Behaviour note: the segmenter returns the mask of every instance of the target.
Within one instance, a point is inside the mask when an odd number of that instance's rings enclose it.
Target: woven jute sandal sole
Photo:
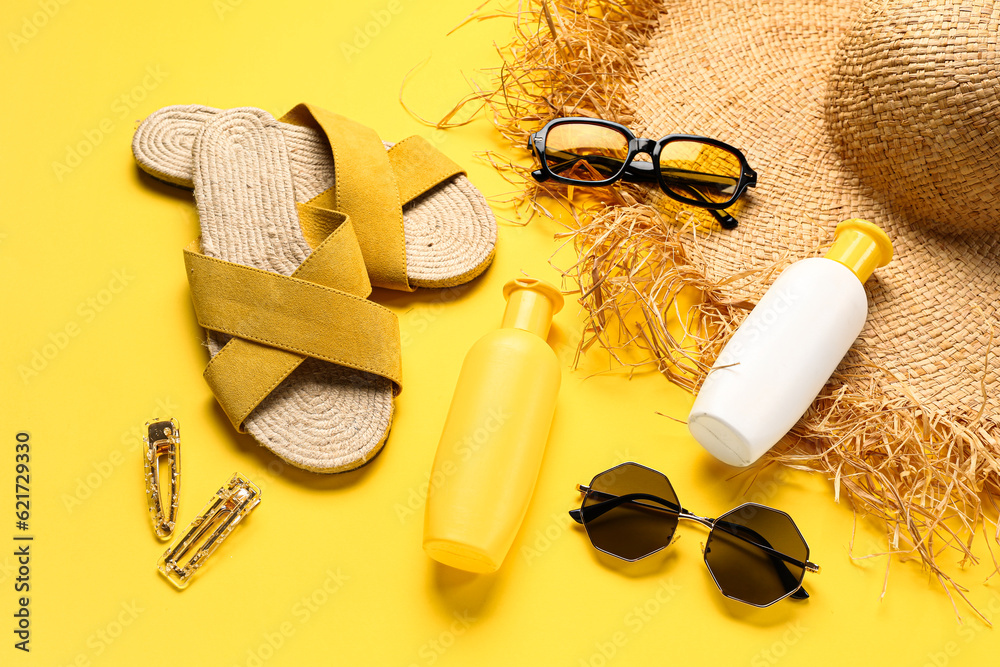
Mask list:
[[[412,287],[441,288],[466,283],[481,274],[492,263],[497,236],[496,220],[482,193],[463,175],[457,175],[402,207],[407,275]],[[197,105],[167,106],[153,113],[140,124],[133,137],[132,150],[139,167],[155,178],[183,188],[193,188],[194,161],[192,147],[203,126],[221,113],[219,109]],[[295,202],[306,203],[334,185],[334,164],[329,144],[322,133],[313,128],[274,121],[286,144],[294,187]],[[267,113],[251,106],[234,110],[256,115]],[[385,143],[387,150],[393,144]]]
[[[295,201],[292,168],[285,134],[271,115],[254,110],[241,109],[213,114],[198,123],[198,133],[191,138],[193,184],[201,226],[201,251],[206,256],[290,277],[312,251],[301,230]],[[367,462],[380,450],[387,437],[393,414],[393,388],[390,379],[311,358],[305,360],[264,399],[246,419],[244,427],[258,442],[294,466],[317,472],[338,472],[353,469]],[[214,358],[230,337],[209,330],[207,345]]]

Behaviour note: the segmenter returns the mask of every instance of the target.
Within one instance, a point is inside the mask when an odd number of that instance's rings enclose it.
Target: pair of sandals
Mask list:
[[[392,145],[381,141],[373,130],[336,114],[303,103],[278,120],[259,108],[214,109],[202,106],[171,106],[153,113],[137,128],[132,147],[138,166],[157,179],[194,190],[202,236],[185,250],[185,261],[197,318],[206,331],[211,359],[204,375],[233,425],[294,466],[318,472],[341,472],[361,466],[381,450],[391,426],[394,397],[402,387],[398,320],[392,312],[368,299],[373,285],[389,289],[444,288],[468,282],[483,272],[493,259],[497,224],[482,194],[465,178],[463,169],[417,136]]]

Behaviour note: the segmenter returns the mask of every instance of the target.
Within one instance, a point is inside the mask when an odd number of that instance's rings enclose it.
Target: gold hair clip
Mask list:
[[[180,445],[178,424],[174,419],[160,420],[155,419],[146,423],[147,435],[143,440],[146,446],[144,461],[147,502],[155,532],[160,539],[168,539],[174,530],[177,515],[180,477]],[[169,477],[164,487],[161,477],[161,464],[169,471]]]
[[[239,523],[260,501],[260,490],[239,473],[235,473],[225,486],[220,489],[188,527],[183,537],[166,551],[158,563],[159,571],[178,588],[185,588],[193,575]]]

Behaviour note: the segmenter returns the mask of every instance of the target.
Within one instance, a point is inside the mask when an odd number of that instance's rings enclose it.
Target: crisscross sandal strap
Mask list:
[[[308,203],[324,208],[341,211],[357,222],[356,233],[372,284],[396,290],[413,291],[407,279],[404,229],[399,189],[384,146],[374,130],[344,117],[311,105],[300,104],[279,120],[287,123],[317,127],[325,133],[332,149],[335,168],[334,186]]]
[[[299,214],[304,224],[314,229],[330,229],[330,233],[290,277],[201,255],[196,242],[185,249],[185,262],[197,319],[203,328],[234,336],[206,367],[205,378],[234,426],[243,432],[243,422],[265,397],[308,357],[383,376],[392,381],[395,394],[402,388],[399,330],[396,316],[389,310],[366,299],[371,289],[350,218],[340,213],[299,204]]]
[[[393,145],[387,152],[390,166],[395,177],[402,205],[408,204],[450,179],[466,173],[463,168],[435,148],[425,139],[416,134]],[[335,188],[330,188],[308,201],[314,206],[335,209],[336,195]],[[308,227],[303,223],[302,229],[307,242],[315,248],[325,235],[317,236],[317,231]]]
[[[462,167],[439,151],[427,140],[416,134],[393,145],[388,151],[388,158],[397,182],[402,203],[407,204],[451,178],[466,173]]]
[[[375,131],[347,118],[312,105],[299,104],[279,120],[286,123],[318,129],[325,135],[333,152],[334,172],[334,185],[308,202],[326,209],[343,211],[356,221],[358,239],[372,283],[376,286],[405,291],[412,291],[407,277],[405,237],[401,207],[455,176],[465,173],[464,169],[420,137],[414,136],[397,143],[387,150]]]

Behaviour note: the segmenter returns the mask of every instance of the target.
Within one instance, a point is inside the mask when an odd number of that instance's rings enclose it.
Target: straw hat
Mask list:
[[[575,85],[570,75],[558,80],[521,117],[510,116],[506,128],[567,109],[626,121],[639,136],[655,138],[675,132],[708,135],[741,148],[760,177],[734,212],[740,227],[698,235],[696,253],[687,248],[697,271],[677,272],[672,281],[717,288],[719,313],[739,311],[724,304],[756,301],[768,286],[760,282],[735,288],[729,277],[818,253],[831,241],[838,221],[861,217],[883,227],[893,241],[896,257],[866,283],[871,309],[866,327],[830,384],[793,432],[806,447],[775,449],[777,460],[825,471],[838,479],[850,497],[884,520],[894,548],[913,548],[933,568],[935,548],[924,537],[944,530],[933,519],[957,511],[975,524],[980,515],[980,491],[1000,492],[1000,381],[990,351],[1000,300],[1000,2],[984,0],[870,0],[866,1],[800,0],[631,0],[622,8],[589,14],[583,2],[542,8],[539,34],[519,52],[531,54],[511,70],[545,77],[568,49],[580,60],[589,49],[573,42],[597,35],[590,45],[601,53],[587,62],[587,89],[561,93],[558,84]],[[577,245],[598,258],[613,255],[595,244],[616,235],[623,244],[641,228],[649,207],[632,206],[633,219],[622,222],[629,209],[612,208],[605,227]],[[680,205],[651,191],[646,198],[672,219]],[[582,300],[594,314],[602,299],[596,279]],[[655,243],[620,251],[614,257],[643,257]],[[585,67],[567,57],[566,68]],[[557,36],[546,50],[547,31]]]
[[[985,404],[985,416],[996,417],[1000,407],[998,375],[986,366],[991,324],[997,321],[1000,292],[1000,70],[1000,3],[985,1],[889,0],[854,3],[814,1],[776,2],[679,0],[667,3],[664,19],[643,55],[645,75],[637,85],[637,124],[645,137],[687,131],[713,136],[743,148],[760,181],[739,214],[740,226],[732,232],[711,234],[703,241],[708,275],[719,278],[768,263],[786,250],[794,259],[806,256],[831,239],[836,222],[858,216],[882,226],[893,240],[897,258],[867,283],[871,301],[869,322],[846,362],[887,389],[905,384],[920,405],[953,414],[976,415]],[[992,418],[982,425],[995,437],[997,422]],[[864,357],[889,372],[874,372]]]

